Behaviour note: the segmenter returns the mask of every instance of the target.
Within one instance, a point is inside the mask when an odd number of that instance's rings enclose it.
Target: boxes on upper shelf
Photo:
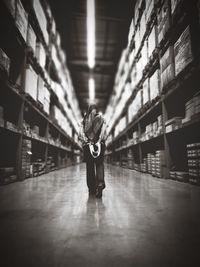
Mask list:
[[[39,63],[42,68],[45,68],[46,60],[46,53],[44,48],[42,44],[43,43],[37,42],[36,47],[36,57]]]
[[[15,20],[16,10],[16,0],[4,0],[4,2],[6,5],[10,13]]]
[[[142,41],[144,36],[145,35],[146,29],[146,25],[145,12],[143,12],[140,22],[140,37]]]
[[[144,81],[143,86],[143,95],[142,99],[143,105],[144,105],[149,102],[150,98],[149,93],[149,79],[148,78]]]
[[[185,108],[185,117],[182,121],[182,123],[185,123],[191,120],[193,115],[200,113],[200,95],[197,95],[187,102],[186,101]]]
[[[146,66],[148,62],[148,52],[147,45],[147,41],[145,40],[143,47],[141,51],[141,60],[143,68],[143,70]]]
[[[134,16],[134,20],[136,26],[137,23],[139,18],[140,12],[141,7],[143,0],[137,0],[135,4],[135,8],[134,9],[135,11]]]
[[[158,44],[158,38],[157,27],[155,24],[152,29],[150,34],[149,35],[147,39],[148,45],[148,57],[151,57]]]
[[[128,45],[132,44],[131,43],[132,38],[134,33],[135,28],[134,24],[134,20],[132,18],[131,23],[129,28],[128,41]]]
[[[177,75],[193,60],[192,49],[191,44],[190,27],[188,26],[181,35],[177,41],[174,46],[175,64],[175,75]]]
[[[36,101],[37,101],[37,84],[38,76],[34,70],[31,65],[28,65],[26,69],[25,80],[25,92],[30,96]]]
[[[3,69],[7,74],[8,75],[9,75],[10,67],[10,60],[9,58],[1,48],[0,49],[0,69]]]
[[[37,100],[41,105],[42,103],[42,107],[44,105],[45,93],[44,85],[44,81],[42,77],[40,76],[38,76],[38,80],[37,91]]]
[[[49,35],[47,31],[47,21],[44,11],[40,2],[40,0],[32,0],[33,5],[33,9],[34,11],[39,25],[45,41],[46,45],[48,45],[49,41]]]
[[[16,11],[16,18],[15,23],[22,36],[24,40],[25,41],[26,41],[27,35],[28,19],[28,15],[24,8],[23,7],[23,6],[20,0],[17,0]]]
[[[29,23],[28,27],[27,36],[27,43],[28,47],[32,48],[32,49],[35,54],[36,46],[36,36],[34,31],[31,25]]]
[[[146,6],[145,13],[146,21],[147,23],[150,19],[152,15],[153,11],[154,11],[156,10],[155,5],[157,1],[158,0],[150,0],[146,1]]]
[[[150,95],[150,99],[151,101],[155,99],[155,98],[159,96],[160,92],[160,70],[157,69],[152,75],[149,79]]]
[[[46,86],[45,84],[44,91],[45,91],[44,96],[44,110],[49,116],[50,108],[50,93],[47,87]]]
[[[170,27],[170,11],[169,2],[167,1],[163,1],[163,3],[159,11],[158,12],[157,21],[158,19],[158,42],[160,43],[162,41]]]
[[[174,59],[174,55],[173,48],[171,45],[166,51],[163,56],[162,56],[160,60],[161,76],[161,89],[163,89],[170,81],[174,79],[175,75]]]
[[[171,13],[173,14],[175,10],[178,5],[182,0],[171,0]]]
[[[168,133],[175,130],[179,129],[182,125],[182,119],[184,118],[180,117],[175,117],[165,122],[166,133]]]

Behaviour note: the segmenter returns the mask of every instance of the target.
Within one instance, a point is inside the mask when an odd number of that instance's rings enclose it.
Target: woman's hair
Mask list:
[[[88,108],[87,114],[89,114],[93,111],[92,110],[96,109],[98,114],[98,109],[96,104],[91,104],[93,105],[89,105]]]

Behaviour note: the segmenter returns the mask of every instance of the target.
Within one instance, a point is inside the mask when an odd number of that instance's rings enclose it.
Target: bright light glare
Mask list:
[[[87,49],[88,65],[90,69],[94,68],[95,64],[95,0],[87,0]]]
[[[89,96],[90,102],[93,102],[95,98],[95,82],[93,78],[90,78],[89,81],[89,86],[88,84],[89,88]]]

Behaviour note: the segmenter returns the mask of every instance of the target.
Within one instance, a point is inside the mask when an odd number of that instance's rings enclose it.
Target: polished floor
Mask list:
[[[104,192],[102,200],[91,197],[89,199],[85,181],[86,170],[84,164],[61,170],[36,178],[29,179],[25,181],[0,187],[0,266],[23,267],[55,267],[138,267],[142,266],[151,267],[157,267],[200,266],[200,187],[173,181],[153,178],[149,175],[142,175],[134,171],[108,165],[105,172],[107,188]]]

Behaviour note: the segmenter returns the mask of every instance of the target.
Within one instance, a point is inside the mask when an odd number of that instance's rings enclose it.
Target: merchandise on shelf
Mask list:
[[[193,58],[191,44],[190,28],[189,25],[181,35],[177,41],[174,46],[175,65],[175,75],[178,75],[191,61],[192,63]]]
[[[15,23],[22,36],[24,40],[25,42],[27,37],[28,20],[28,15],[24,9],[22,4],[20,0],[17,1],[16,10],[16,18]]]
[[[41,159],[37,159],[34,163],[33,161],[32,167],[33,165],[33,175],[36,176],[40,175],[45,173],[46,163]]]
[[[34,11],[39,25],[44,38],[46,44],[48,45],[49,41],[49,35],[47,31],[47,20],[42,6],[40,2],[40,0],[32,0],[33,5],[33,9]]]
[[[187,102],[186,101],[185,108],[185,117],[182,121],[182,123],[185,123],[191,120],[193,116],[200,113],[200,95],[197,95]]]
[[[35,54],[36,46],[36,35],[31,25],[29,23],[28,27],[27,36],[27,43],[28,47],[32,48],[34,54]]]
[[[188,164],[189,180],[190,182],[199,183],[200,183],[200,143],[192,143],[187,145],[187,152]]]
[[[175,10],[178,5],[182,0],[171,0],[171,13],[173,14]]]
[[[143,86],[143,91],[142,89],[143,95],[142,99],[143,105],[144,105],[149,102],[150,98],[149,93],[149,79],[148,78],[144,81]]]
[[[157,27],[155,24],[152,29],[150,34],[149,35],[147,40],[148,42],[148,57],[150,58],[158,45],[158,38]]]
[[[36,101],[37,101],[37,88],[38,76],[30,64],[29,64],[26,69],[25,80],[25,92],[30,96]]]
[[[16,0],[4,0],[4,2],[6,5],[10,13],[15,20],[16,10]]]
[[[3,69],[7,74],[8,75],[9,75],[10,67],[10,60],[9,58],[1,48],[0,49],[0,69]]]
[[[128,41],[128,45],[130,45],[134,32],[135,28],[134,24],[134,20],[132,18],[131,23],[129,28]]]
[[[141,51],[141,59],[143,67],[143,70],[145,68],[148,62],[148,52],[147,45],[147,41],[145,40],[143,47]]]
[[[161,76],[161,89],[163,89],[170,81],[174,79],[175,75],[174,57],[173,47],[171,45],[164,54],[160,60]]]
[[[50,108],[50,93],[47,87],[46,86],[45,84],[44,90],[45,94],[44,92],[44,102],[43,107],[44,105],[44,110],[49,116]]]
[[[160,43],[162,41],[170,27],[170,13],[169,2],[167,1],[163,1],[163,3],[159,11],[158,12],[157,21],[158,19],[158,42]]]
[[[157,160],[155,160],[156,164],[156,176],[160,178],[162,178],[164,175],[165,159],[165,154],[163,150],[159,150],[161,151],[156,151],[155,159]]]
[[[38,78],[37,93],[37,100],[41,105],[42,103],[42,107],[44,105],[45,93],[44,85],[44,81],[42,77],[39,75]]]
[[[147,23],[150,19],[153,12],[154,10],[155,12],[155,5],[157,1],[158,0],[149,0],[147,1],[146,2],[146,6],[145,13],[146,21]]]
[[[37,42],[36,47],[36,57],[39,63],[42,68],[45,68],[46,60],[46,53],[44,48],[42,44],[43,43]]]
[[[135,4],[135,9],[134,9],[135,11],[134,15],[134,19],[135,25],[136,25],[139,18],[140,10],[143,0],[137,0]]]
[[[146,29],[146,25],[145,12],[143,12],[140,22],[140,37],[142,41],[144,36],[145,35]]]
[[[169,119],[169,120],[165,122],[166,133],[168,133],[175,130],[179,129],[182,125],[182,119],[184,118],[180,117],[175,117],[171,119]]]
[[[152,75],[149,80],[150,94],[150,99],[151,101],[158,97],[160,93],[160,71],[158,68]]]
[[[138,27],[136,31],[134,40],[135,42],[135,53],[137,54],[138,51],[141,44],[141,40],[143,39],[141,39],[139,27]]]
[[[27,178],[31,176],[31,163],[32,147],[32,141],[27,139],[23,139],[22,150],[22,168],[25,178]]]

